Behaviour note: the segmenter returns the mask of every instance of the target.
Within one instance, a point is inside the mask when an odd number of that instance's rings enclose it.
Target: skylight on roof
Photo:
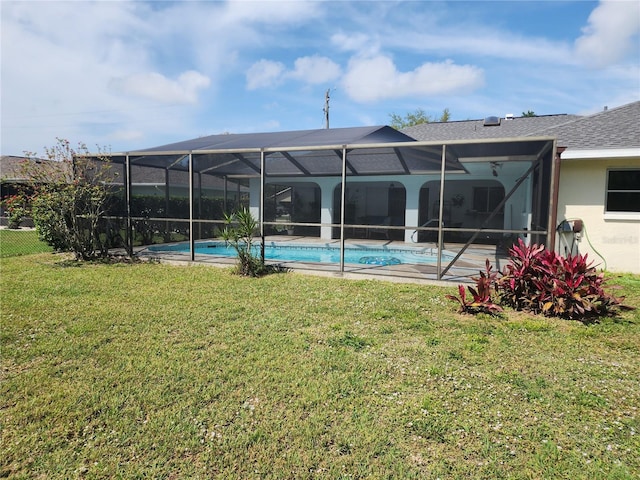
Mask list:
[[[496,116],[489,116],[484,118],[483,126],[499,126],[500,124],[500,118]]]

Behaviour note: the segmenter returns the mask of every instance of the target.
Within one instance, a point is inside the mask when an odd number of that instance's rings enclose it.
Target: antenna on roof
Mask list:
[[[330,89],[327,89],[326,93],[325,94],[325,105],[323,109],[323,110],[325,117],[325,128],[329,130],[329,107],[330,93]]]

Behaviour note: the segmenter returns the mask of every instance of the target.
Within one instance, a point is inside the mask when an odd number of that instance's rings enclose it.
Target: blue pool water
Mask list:
[[[345,263],[354,264],[383,265],[412,264],[435,264],[437,260],[437,250],[433,248],[394,247],[361,245],[357,246],[351,245],[345,247]],[[302,244],[295,244],[268,242],[265,245],[265,259],[273,261],[287,261],[329,263],[340,263],[340,251],[338,245]],[[236,257],[236,252],[231,246],[226,246],[224,242],[214,241],[196,243],[196,254],[203,254],[228,257]],[[187,243],[168,245],[156,245],[149,247],[149,251],[160,252],[189,253],[189,244]],[[449,261],[454,257],[447,253],[442,253],[442,262]],[[259,246],[256,246],[256,255],[259,251]]]

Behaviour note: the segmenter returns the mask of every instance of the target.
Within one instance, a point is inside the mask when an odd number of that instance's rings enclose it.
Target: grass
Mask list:
[[[0,257],[9,257],[44,252],[50,252],[51,248],[46,243],[39,241],[37,233],[33,230],[18,230],[0,229]]]
[[[509,313],[501,318],[456,315],[456,305],[442,298],[456,287],[447,288],[283,274],[256,279],[239,278],[222,269],[151,264],[76,265],[50,253],[2,259],[2,302],[0,407],[2,411],[0,476],[15,478],[209,478],[254,479],[299,478],[512,478],[631,479],[640,476],[640,316],[637,309],[595,325]],[[631,305],[640,305],[639,277],[628,275],[614,277]]]

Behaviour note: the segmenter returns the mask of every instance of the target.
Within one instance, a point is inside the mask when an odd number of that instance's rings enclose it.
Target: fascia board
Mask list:
[[[583,150],[567,149],[561,153],[561,160],[592,159],[629,158],[640,157],[640,148],[625,148],[623,149],[588,149]]]

